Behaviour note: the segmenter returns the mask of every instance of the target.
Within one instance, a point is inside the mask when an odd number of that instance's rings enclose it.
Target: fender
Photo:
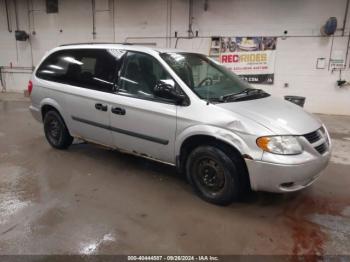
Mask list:
[[[63,115],[63,111],[62,107],[53,99],[51,98],[45,98],[41,100],[40,105],[40,112],[44,106],[49,105],[55,108],[61,115],[62,117]]]
[[[66,114],[65,110],[62,107],[57,101],[51,98],[45,98],[41,100],[40,104],[40,108],[39,109],[41,113],[41,111],[43,106],[48,105],[49,105],[55,108],[60,114],[65,122],[66,125],[69,130],[69,121],[66,121],[70,119],[69,118]]]
[[[175,149],[175,154],[177,157],[180,153],[181,147],[184,141],[188,138],[192,136],[199,135],[205,135],[213,137],[234,147],[242,154],[246,154],[251,151],[243,139],[232,131],[220,127],[209,125],[205,125],[201,124],[199,125],[191,126],[182,131],[176,138]]]

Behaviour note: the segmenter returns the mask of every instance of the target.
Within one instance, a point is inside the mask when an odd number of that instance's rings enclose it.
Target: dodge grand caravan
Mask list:
[[[331,144],[327,129],[320,121],[297,105],[271,96],[262,90],[253,88],[215,61],[201,54],[120,44],[78,44],[61,46],[50,51],[38,65],[28,85],[32,103],[30,109],[36,119],[43,122],[45,135],[52,148],[65,149],[71,145],[74,137],[173,165],[186,175],[195,192],[206,201],[222,205],[230,203],[247,190],[278,192],[289,192],[302,189],[313,183],[327,164],[330,158]]]

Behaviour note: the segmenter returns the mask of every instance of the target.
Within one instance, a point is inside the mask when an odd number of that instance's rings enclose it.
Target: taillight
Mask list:
[[[33,84],[31,80],[29,80],[27,89],[28,91],[28,93],[30,96],[33,88]]]

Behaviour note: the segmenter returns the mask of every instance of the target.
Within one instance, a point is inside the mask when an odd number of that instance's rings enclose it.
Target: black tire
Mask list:
[[[240,176],[239,172],[244,172],[237,163],[233,160],[230,154],[230,158],[225,151],[221,148],[208,145],[209,146],[201,146],[196,148],[190,153],[186,162],[186,175],[198,196],[208,202],[219,205],[227,205],[238,199],[244,185],[242,185]]]
[[[44,129],[45,135],[47,140],[51,146],[57,149],[66,149],[71,145],[73,141],[73,137],[70,135],[68,130],[64,122],[64,121],[58,112],[54,110],[50,110],[45,114],[44,119]]]

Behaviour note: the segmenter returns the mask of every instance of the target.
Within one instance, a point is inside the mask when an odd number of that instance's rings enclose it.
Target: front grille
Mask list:
[[[320,145],[315,147],[316,150],[322,155],[323,154],[327,151],[327,147],[326,143],[324,143]]]
[[[307,139],[310,144],[313,144],[324,138],[326,142],[319,145],[315,146],[314,147],[317,152],[322,155],[323,154],[327,151],[328,147],[328,141],[327,136],[323,128],[323,127],[313,132],[308,133],[304,135],[303,136]]]
[[[316,130],[316,131],[306,134],[304,136],[311,144],[315,142],[316,142],[321,139],[321,135],[319,131],[320,130]]]

